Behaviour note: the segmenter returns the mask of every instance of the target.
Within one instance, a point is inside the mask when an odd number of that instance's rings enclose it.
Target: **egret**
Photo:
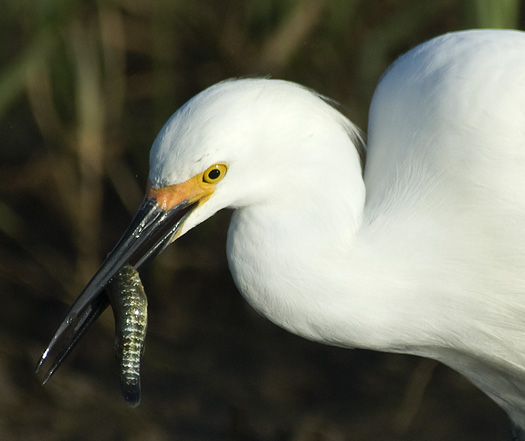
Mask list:
[[[237,288],[257,311],[287,330],[314,341],[341,346],[411,354],[435,359],[460,372],[504,409],[511,418],[514,440],[524,440],[525,420],[525,34],[518,31],[474,30],[445,34],[416,47],[398,59],[382,77],[371,101],[366,166],[359,130],[325,98],[299,84],[273,79],[234,79],[207,88],[180,108],[162,128],[151,149],[149,181],[145,200],[117,245],[70,309],[42,357],[40,365],[49,363],[46,380],[105,306],[103,287],[126,262],[139,268],[169,244],[223,208],[234,209],[228,233],[227,258]]]

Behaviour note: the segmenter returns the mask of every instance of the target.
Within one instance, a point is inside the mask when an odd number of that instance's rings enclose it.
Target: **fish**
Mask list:
[[[125,400],[132,407],[137,407],[141,399],[141,388],[140,365],[144,350],[147,326],[147,297],[138,272],[133,266],[127,264],[115,275],[106,287],[106,293],[110,304],[112,308],[115,321],[115,347],[116,357],[119,364],[121,389]]]

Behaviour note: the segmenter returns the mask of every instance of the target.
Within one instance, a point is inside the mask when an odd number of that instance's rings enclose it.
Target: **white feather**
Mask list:
[[[367,163],[363,178],[358,150],[359,134],[352,124],[318,95],[293,83],[263,79],[233,80],[215,85],[195,97],[173,116],[160,133],[152,149],[150,180],[157,186],[183,182],[219,160],[229,163],[229,171],[211,198],[187,219],[184,232],[226,207],[235,208],[228,235],[228,257],[233,277],[240,291],[255,308],[277,324],[304,337],[331,344],[416,354],[434,358],[460,371],[503,407],[517,426],[525,429],[525,36],[522,32],[485,30],[443,35],[414,49],[394,63],[381,80],[371,104]]]

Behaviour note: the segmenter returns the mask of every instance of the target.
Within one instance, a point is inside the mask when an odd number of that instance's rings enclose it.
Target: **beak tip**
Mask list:
[[[41,374],[41,370],[43,366],[47,359],[47,357],[49,353],[49,347],[42,355],[38,361],[34,371],[35,375],[39,376],[40,378]],[[51,377],[56,369],[55,366],[51,366],[51,368],[41,377],[40,382],[43,385],[45,385]]]

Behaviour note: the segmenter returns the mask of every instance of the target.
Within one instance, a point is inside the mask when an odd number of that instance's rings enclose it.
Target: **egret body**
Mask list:
[[[525,426],[525,33],[487,30],[448,34],[422,44],[396,61],[382,78],[371,103],[366,164],[363,168],[361,139],[356,128],[324,98],[296,84],[278,80],[258,79],[229,80],[203,91],[178,110],[161,130],[151,150],[149,185],[146,199],[129,229],[72,308],[43,357],[65,338],[65,347],[50,370],[51,375],[78,336],[64,337],[85,310],[97,312],[97,299],[108,280],[127,262],[139,267],[175,239],[225,207],[235,209],[228,232],[227,257],[236,286],[253,307],[278,325],[309,339],[330,344],[412,354],[433,358],[458,370],[497,402],[510,416],[519,438]]]

